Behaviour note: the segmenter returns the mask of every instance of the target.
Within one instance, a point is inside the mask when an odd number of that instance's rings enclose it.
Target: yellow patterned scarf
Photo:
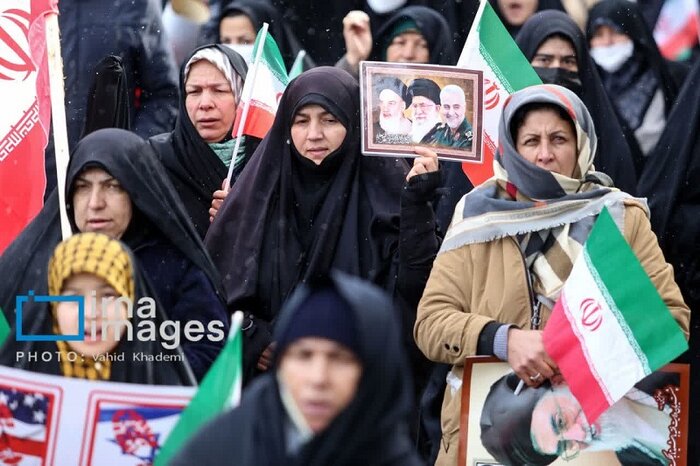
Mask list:
[[[49,295],[61,295],[64,282],[74,274],[83,273],[93,274],[103,279],[122,296],[126,296],[133,302],[135,298],[135,288],[131,260],[130,256],[119,241],[113,240],[104,234],[94,233],[83,233],[72,236],[57,246],[49,263],[48,277]],[[91,356],[83,358],[79,355],[74,355],[66,341],[57,341],[57,346],[60,353],[61,372],[64,376],[94,380],[109,380],[112,365],[108,359],[96,362]],[[53,332],[59,334],[55,303],[52,303]]]

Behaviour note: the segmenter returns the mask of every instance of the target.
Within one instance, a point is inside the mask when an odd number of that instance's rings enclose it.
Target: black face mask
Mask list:
[[[562,86],[574,92],[577,96],[581,97],[582,93],[582,84],[580,79],[578,73],[561,68],[553,68],[533,67],[533,68],[541,79],[546,84],[553,84]]]

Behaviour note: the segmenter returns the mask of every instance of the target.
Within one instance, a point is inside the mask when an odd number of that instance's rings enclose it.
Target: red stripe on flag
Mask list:
[[[563,291],[554,308],[543,332],[543,342],[547,353],[557,364],[571,392],[579,402],[589,423],[595,422],[600,415],[609,408],[610,404],[598,376],[590,365],[583,348],[582,341],[569,319],[570,313],[567,309],[565,294]]]
[[[469,179],[473,186],[479,185],[493,176],[493,161],[495,149],[488,141],[488,136],[484,133],[484,142],[482,151],[483,157],[482,164],[462,162],[462,169],[463,171]]]
[[[261,108],[254,105],[250,105],[244,128],[242,134],[252,136],[260,139],[264,138],[274,122],[275,115]],[[237,113],[232,133],[234,137],[238,134],[238,128],[243,108],[243,104],[240,104],[237,109]]]
[[[660,51],[664,57],[670,60],[675,60],[683,52],[693,47],[698,41],[698,21],[692,14],[682,28],[678,31],[667,41],[659,46]]]
[[[251,106],[247,118],[246,125],[244,129],[244,133],[254,137],[262,139],[266,136],[274,121],[275,115],[257,106]]]
[[[42,208],[46,179],[44,168],[44,148],[47,141],[41,125],[37,123],[19,142],[9,155],[0,162],[0,210],[2,221],[2,228],[0,228],[0,255]]]
[[[6,446],[13,452],[24,455],[28,455],[44,459],[46,455],[46,445],[44,442],[32,440],[24,438],[15,437],[11,435],[7,435],[6,439],[7,441]]]

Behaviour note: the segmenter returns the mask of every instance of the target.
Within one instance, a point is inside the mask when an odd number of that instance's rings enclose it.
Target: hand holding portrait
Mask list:
[[[418,156],[414,160],[412,169],[409,172],[406,178],[407,183],[413,176],[437,171],[439,167],[437,153],[426,147],[417,146],[413,149]]]

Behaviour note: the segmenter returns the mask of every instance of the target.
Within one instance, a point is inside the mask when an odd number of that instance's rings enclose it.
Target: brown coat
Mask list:
[[[485,325],[492,321],[514,324],[524,329],[529,329],[530,303],[524,260],[517,241],[512,236],[488,242],[468,245],[438,255],[434,265],[418,308],[414,336],[419,347],[428,358],[437,362],[454,364],[451,375],[462,381],[463,359],[476,354],[478,338]],[[672,267],[665,261],[644,209],[633,201],[625,201],[624,236],[687,337],[689,325],[690,313],[674,280]],[[453,389],[448,382],[443,402],[441,420],[443,434],[440,451],[436,465],[457,465],[459,419],[461,391]],[[550,315],[551,310],[543,308],[541,329]]]

